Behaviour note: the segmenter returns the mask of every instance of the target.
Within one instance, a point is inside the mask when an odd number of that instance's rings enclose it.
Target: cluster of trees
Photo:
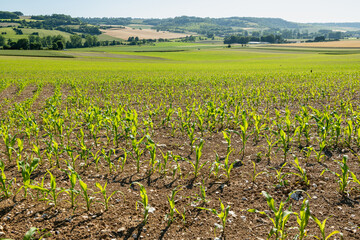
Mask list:
[[[65,39],[64,37],[60,35],[54,36],[48,36],[41,38],[39,36],[31,35],[27,38],[23,38],[16,41],[9,39],[6,44],[2,45],[4,49],[9,49],[30,50],[40,50],[44,48],[56,50],[59,50],[64,49],[65,43]]]
[[[13,41],[10,39],[6,42],[4,37],[0,35],[0,48],[2,45],[4,49],[10,49],[33,50],[51,49],[54,50],[61,50],[65,48],[81,48],[85,47],[106,46],[119,45],[124,44],[120,41],[115,40],[111,41],[105,40],[107,41],[99,41],[97,37],[89,34],[85,35],[79,35],[75,34],[70,36],[70,40],[66,40],[63,35],[40,37],[37,35],[31,35],[26,38],[20,39],[16,41]]]
[[[184,42],[195,42],[196,41],[196,37],[191,35],[192,36],[187,36],[183,38],[181,38],[181,41]]]
[[[53,30],[57,30],[67,32],[72,34],[75,33],[84,33],[96,35],[102,34],[98,26],[90,26],[84,23],[78,18],[72,18],[71,16],[62,14],[54,14],[52,15],[46,15],[32,16],[31,19],[38,20],[42,21],[21,21],[20,24],[24,27],[43,29]]]
[[[0,11],[0,19],[19,19],[19,16],[23,16],[23,13],[18,11],[14,12],[2,11]]]
[[[104,17],[102,18],[79,18],[82,22],[95,25],[128,25],[131,23],[132,19],[133,18],[112,18]]]
[[[241,44],[247,44],[251,41],[258,42],[279,43],[283,43],[285,41],[282,37],[281,35],[277,35],[269,34],[271,35],[257,36],[251,36],[235,35],[231,35],[224,38],[224,44],[232,44],[236,43]]]

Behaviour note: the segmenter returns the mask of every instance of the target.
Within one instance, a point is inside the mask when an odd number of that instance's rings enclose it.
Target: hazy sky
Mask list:
[[[58,1],[44,0],[0,0],[1,4],[0,10],[13,11],[19,10],[28,15],[36,15],[43,14],[62,13],[70,15],[74,17],[131,17],[154,18],[162,18],[186,15],[188,16],[211,17],[229,17],[233,16],[262,17],[278,17],[286,20],[298,22],[360,22],[360,0],[272,0],[62,0]]]

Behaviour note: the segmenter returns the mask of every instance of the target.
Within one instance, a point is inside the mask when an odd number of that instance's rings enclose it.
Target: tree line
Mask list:
[[[269,34],[270,35],[260,36],[261,37],[255,36],[251,36],[235,35],[231,35],[224,38],[224,44],[235,44],[233,43],[242,44],[247,44],[252,41],[257,42],[279,43],[283,43],[285,40],[281,37],[283,36],[279,35]]]

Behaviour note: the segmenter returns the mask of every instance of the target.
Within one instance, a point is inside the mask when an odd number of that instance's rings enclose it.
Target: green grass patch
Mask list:
[[[47,57],[66,58],[75,58],[71,55],[65,54],[57,51],[53,51],[37,50],[0,50],[0,56],[14,56],[33,57]]]

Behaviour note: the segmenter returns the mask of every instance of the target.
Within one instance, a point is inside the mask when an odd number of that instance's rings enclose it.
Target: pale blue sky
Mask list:
[[[300,22],[360,22],[360,0],[264,0],[163,0],[61,0],[57,1],[47,0],[0,0],[1,4],[0,10],[13,11],[19,10],[28,15],[36,15],[43,14],[62,13],[77,17],[81,16],[88,17],[128,17],[161,18],[179,16],[183,15],[205,17],[228,17],[232,16],[263,17],[278,17],[286,20]]]

